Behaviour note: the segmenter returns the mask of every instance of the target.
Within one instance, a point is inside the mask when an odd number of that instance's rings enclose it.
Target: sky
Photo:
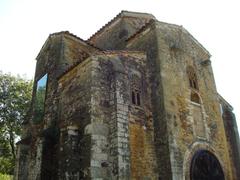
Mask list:
[[[77,0],[0,0],[0,70],[5,73],[9,72],[15,75],[18,74],[30,79],[34,77],[35,67],[35,59],[46,39],[52,33],[67,30],[83,39],[87,39],[122,10],[134,11],[151,13],[160,21],[182,25],[210,52],[213,70],[218,91],[234,108],[238,123],[238,127],[240,127],[240,59],[240,19],[240,0],[155,0],[101,0],[87,0],[83,1]]]

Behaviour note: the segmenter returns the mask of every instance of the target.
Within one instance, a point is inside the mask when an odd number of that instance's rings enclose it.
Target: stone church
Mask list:
[[[125,180],[129,179],[138,180],[237,180],[240,176],[240,155],[239,137],[233,109],[217,92],[213,74],[209,52],[185,29],[181,26],[158,21],[152,14],[122,11],[87,40],[82,39],[68,32],[58,32],[50,35],[37,56],[32,102],[29,112],[23,123],[23,133],[22,138],[18,143],[17,160],[15,174],[15,180],[77,180],[86,179],[107,180],[116,179]]]

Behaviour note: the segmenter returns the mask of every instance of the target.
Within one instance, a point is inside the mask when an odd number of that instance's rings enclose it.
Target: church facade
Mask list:
[[[240,177],[239,138],[236,122],[232,107],[217,93],[209,53],[188,31],[181,26],[160,22],[151,14],[123,11],[86,41],[68,32],[59,32],[50,35],[46,41],[37,57],[32,103],[29,113],[23,124],[23,131],[22,140],[18,142],[17,162],[15,173],[15,180],[58,180],[103,179],[166,180],[198,180],[202,179],[223,180],[236,180]]]

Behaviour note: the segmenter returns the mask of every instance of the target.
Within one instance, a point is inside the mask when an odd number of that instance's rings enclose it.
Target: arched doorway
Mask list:
[[[221,166],[218,160],[214,154],[206,150],[201,150],[197,152],[196,152],[191,162],[190,173],[190,179],[193,180],[225,180],[223,171]]]

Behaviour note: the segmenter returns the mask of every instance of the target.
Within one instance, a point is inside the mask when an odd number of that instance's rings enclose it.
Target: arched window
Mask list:
[[[196,103],[200,104],[200,99],[199,95],[195,92],[191,92],[191,101]]]
[[[142,84],[141,81],[141,77],[137,76],[139,75],[133,74],[131,76],[131,98],[132,104],[137,106],[141,106],[142,102],[141,101],[141,88]]]
[[[140,90],[136,89],[133,89],[132,92],[132,104],[139,106],[141,105],[141,99],[140,94],[141,94]]]
[[[187,73],[189,81],[189,84],[191,88],[198,90],[199,89],[198,86],[197,78],[194,68],[192,66],[188,66],[187,69]]]

